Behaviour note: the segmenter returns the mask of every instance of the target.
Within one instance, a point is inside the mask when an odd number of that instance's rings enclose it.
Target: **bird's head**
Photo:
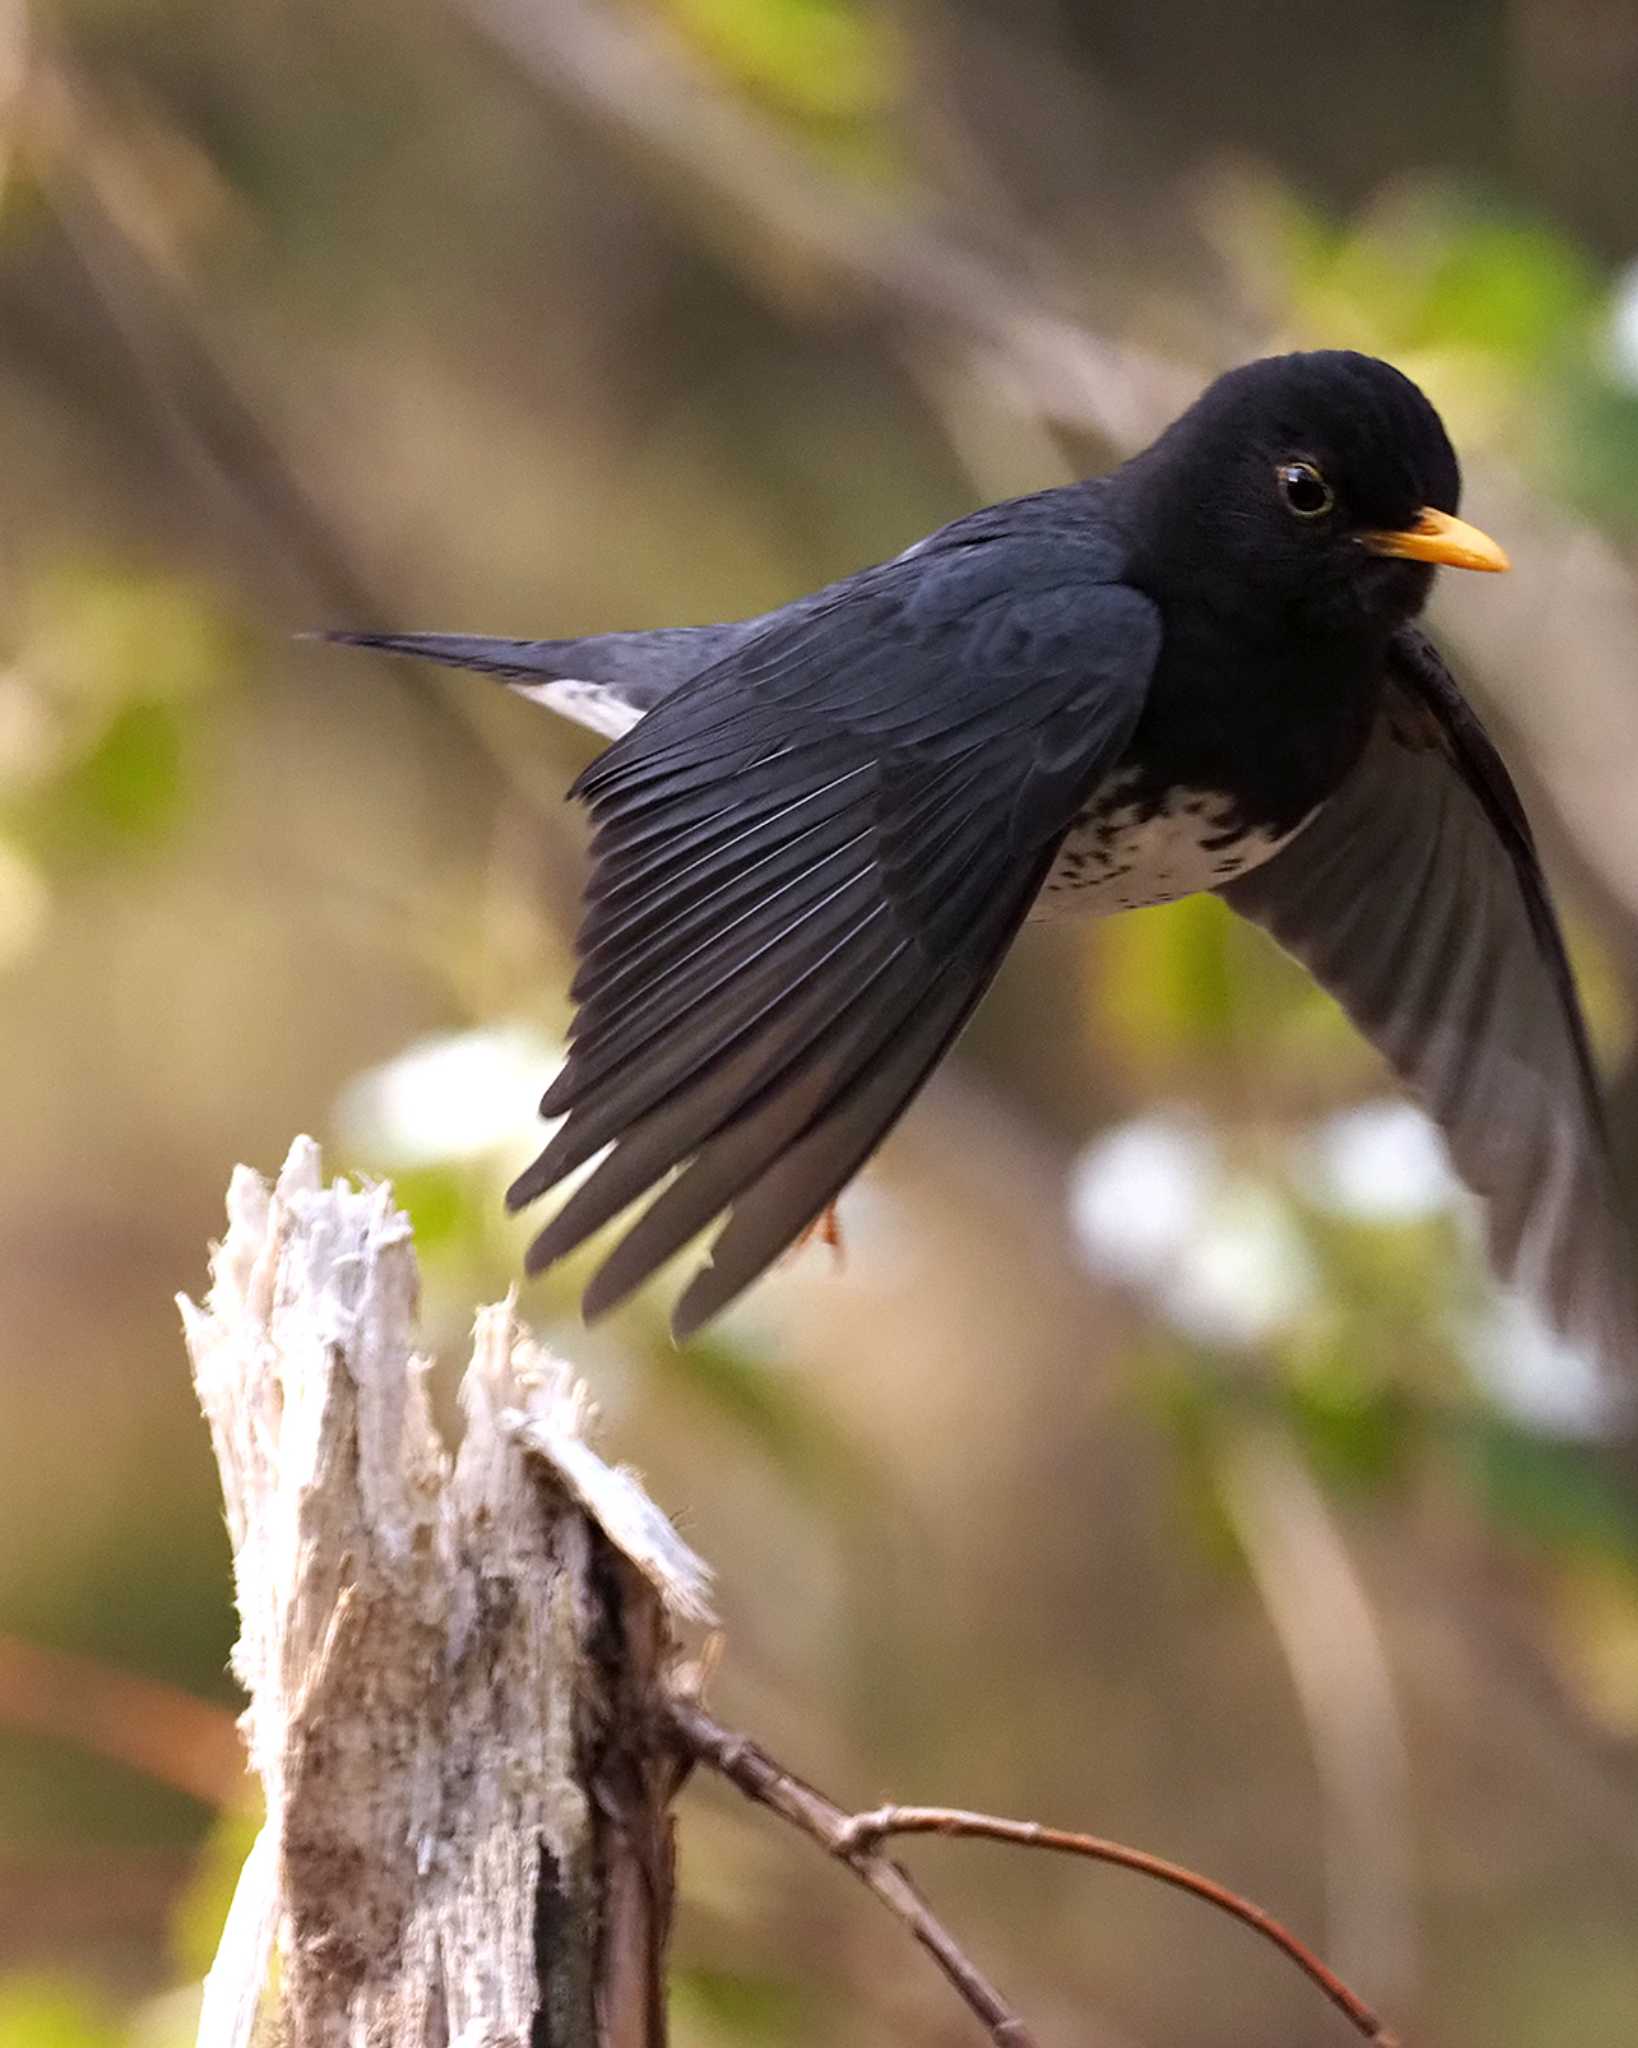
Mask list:
[[[1507,557],[1493,541],[1455,516],[1461,487],[1457,460],[1437,413],[1413,382],[1381,360],[1348,351],[1321,351],[1263,359],[1229,372],[1215,382],[1147,454],[1128,466],[1133,541],[1141,575],[1160,598],[1205,603],[1213,612],[1289,630],[1332,632],[1386,631],[1422,609],[1437,565],[1492,570],[1507,569]]]

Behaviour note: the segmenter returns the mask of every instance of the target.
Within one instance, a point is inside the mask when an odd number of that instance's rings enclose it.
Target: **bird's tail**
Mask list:
[[[315,636],[328,642],[425,659],[495,675],[517,692],[605,736],[618,737],[670,692],[733,650],[762,622],[756,620],[717,625],[605,634],[578,639],[529,641],[453,634],[332,631]]]
[[[327,631],[315,636],[326,642],[427,659],[444,665],[478,670],[509,679],[532,681],[568,679],[584,673],[584,664],[576,669],[575,652],[596,644],[585,640],[533,641],[438,633],[386,633],[351,631]]]

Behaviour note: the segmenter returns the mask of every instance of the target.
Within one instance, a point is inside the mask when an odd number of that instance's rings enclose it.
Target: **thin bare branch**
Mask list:
[[[843,1861],[925,1948],[967,2006],[984,2024],[997,2048],[1035,2048],[1035,2037],[943,1925],[904,1868],[855,1835],[856,1818],[780,1764],[753,1740],[725,1727],[693,1703],[677,1700],[671,1707],[672,1725],[686,1753],[713,1769],[751,1800],[780,1816]]]
[[[748,1797],[800,1828],[856,1873],[929,1949],[967,2003],[991,2028],[993,2040],[1018,2045],[1031,2038],[933,1915],[902,1867],[881,1855],[878,1846],[891,1836],[926,1835],[989,1840],[1072,1855],[1135,1871],[1198,1898],[1246,1925],[1286,1955],[1376,2048],[1398,2048],[1398,2039],[1381,2018],[1299,1939],[1262,1908],[1211,1879],[1156,1855],[1104,1838],[958,1808],[890,1804],[851,1815],[781,1765],[755,1743],[720,1724],[694,1704],[678,1702],[672,1708],[673,1724],[686,1747]]]
[[[1258,1905],[1204,1875],[1146,1851],[1104,1838],[960,1808],[887,1805],[852,1816],[835,1851],[847,1858],[855,1847],[864,1849],[895,1835],[928,1835],[987,1840],[1069,1854],[1131,1870],[1190,1894],[1242,1922],[1285,1954],[1377,2048],[1397,2048],[1397,2038],[1376,2013],[1288,1929]]]

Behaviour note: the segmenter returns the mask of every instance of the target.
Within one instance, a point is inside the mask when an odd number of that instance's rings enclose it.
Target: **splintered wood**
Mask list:
[[[221,1471],[241,1627],[232,1665],[250,1698],[242,1726],[268,1809],[204,1991],[200,2048],[250,2048],[255,2041],[416,2048],[658,2048],[663,2041],[663,1957],[672,1893],[671,1801],[679,1774],[675,1748],[662,1739],[671,1620],[708,1618],[709,1575],[630,1475],[606,1466],[587,1441],[588,1402],[567,1368],[522,1332],[508,1303],[480,1311],[462,1394],[466,1432],[453,1459],[434,1428],[414,1340],[418,1279],[408,1223],[385,1188],[324,1187],[318,1147],[298,1139],[275,1185],[238,1168],[204,1306],[180,1302],[196,1385]]]

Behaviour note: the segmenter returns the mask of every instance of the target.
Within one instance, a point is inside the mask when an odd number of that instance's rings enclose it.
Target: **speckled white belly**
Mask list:
[[[1285,834],[1238,828],[1234,801],[1220,793],[1173,789],[1159,808],[1124,801],[1117,786],[1073,825],[1031,914],[1037,918],[1106,914],[1163,902],[1216,887],[1268,859],[1301,830],[1307,819]]]

